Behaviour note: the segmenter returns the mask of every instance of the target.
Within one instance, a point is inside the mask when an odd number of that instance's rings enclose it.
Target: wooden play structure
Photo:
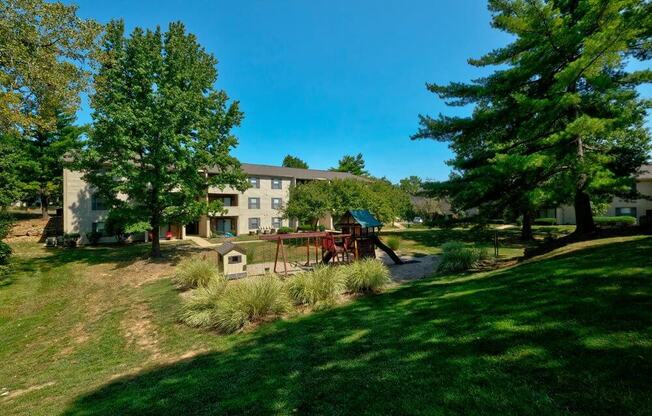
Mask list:
[[[375,248],[377,247],[386,252],[395,264],[403,264],[402,260],[398,257],[394,251],[383,243],[377,235],[383,224],[378,220],[368,210],[350,210],[343,215],[338,223],[336,223],[336,227],[339,227],[342,233],[351,235],[351,240],[357,251],[357,257],[361,258],[370,257],[375,258]]]
[[[396,264],[403,264],[402,260],[387,246],[380,240],[377,234],[382,225],[368,210],[349,210],[336,225],[341,231],[307,232],[266,235],[259,236],[261,240],[276,242],[273,271],[275,273],[280,272],[279,261],[283,263],[283,272],[286,276],[289,272],[287,251],[290,241],[295,249],[299,246],[305,246],[305,261],[295,262],[294,266],[309,267],[318,263],[323,264],[354,261],[361,258],[374,257],[376,247],[386,252]]]

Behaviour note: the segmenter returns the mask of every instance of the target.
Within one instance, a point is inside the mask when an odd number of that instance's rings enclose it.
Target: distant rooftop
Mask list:
[[[360,179],[360,177],[347,172],[339,172],[323,170],[310,169],[292,168],[268,165],[242,163],[241,166],[243,171],[249,175],[257,176],[287,177],[291,178],[311,180],[320,179],[330,180],[335,179]]]
[[[652,179],[652,164],[645,164],[647,165],[642,165],[641,168],[640,172],[637,176],[637,179],[644,179],[649,180],[647,179]]]

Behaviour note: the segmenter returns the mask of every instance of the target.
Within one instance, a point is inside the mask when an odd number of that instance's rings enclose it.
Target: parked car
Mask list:
[[[421,217],[414,217],[413,222],[415,224],[423,224],[424,221],[423,220]]]

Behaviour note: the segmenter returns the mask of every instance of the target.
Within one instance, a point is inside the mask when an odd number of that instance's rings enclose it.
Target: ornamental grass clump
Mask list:
[[[182,309],[180,320],[190,326],[204,328],[210,328],[215,326],[216,317],[215,312],[217,308],[217,302],[222,296],[227,286],[227,281],[222,275],[218,275],[203,286],[196,289],[185,303]]]
[[[482,261],[488,258],[488,255],[486,249],[479,247],[470,247],[460,242],[450,242],[442,245],[442,256],[437,271],[441,273],[448,273],[464,271],[477,267],[480,263]]]
[[[346,277],[338,267],[318,266],[312,270],[296,274],[287,282],[288,291],[292,299],[296,304],[313,306],[319,309],[334,305],[346,289]]]
[[[228,281],[222,277],[211,280],[206,286],[199,287],[185,303],[180,316],[181,321],[191,326],[216,329],[221,332],[228,333],[233,333],[250,323],[259,322],[277,317],[289,311],[292,306],[284,284],[277,276],[271,274],[263,276],[233,281]]]
[[[215,263],[203,258],[189,258],[181,261],[177,266],[172,280],[176,287],[183,290],[207,285],[211,281],[214,279],[219,279],[220,274]]]
[[[341,267],[341,273],[343,273],[346,279],[347,290],[354,293],[377,292],[391,282],[389,269],[381,261],[374,259],[366,258]]]
[[[399,249],[401,241],[400,237],[396,236],[388,236],[386,240],[387,246],[391,248],[391,249],[395,251]]]
[[[250,323],[268,320],[279,316],[289,311],[292,306],[283,281],[275,275],[269,274],[263,276],[230,282],[215,304],[214,319],[214,327],[223,332],[228,333],[235,332]]]

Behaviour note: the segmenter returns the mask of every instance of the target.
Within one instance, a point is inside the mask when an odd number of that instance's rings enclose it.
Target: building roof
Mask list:
[[[339,172],[323,170],[310,169],[292,168],[276,166],[256,164],[242,163],[241,166],[243,171],[249,175],[257,176],[287,177],[291,178],[311,180],[322,179],[328,180],[337,179],[360,179],[362,178],[347,172]],[[209,172],[215,173],[215,170],[209,169]]]
[[[646,164],[641,166],[639,173],[637,176],[637,179],[642,180],[648,180],[652,179],[652,164]]]
[[[360,224],[363,227],[381,227],[383,224],[372,215],[369,211],[365,210],[349,210],[349,212],[356,222]]]
[[[230,242],[226,242],[215,249],[219,254],[223,256],[232,251],[236,251],[242,254],[246,254],[246,250],[242,247],[234,244]]]

